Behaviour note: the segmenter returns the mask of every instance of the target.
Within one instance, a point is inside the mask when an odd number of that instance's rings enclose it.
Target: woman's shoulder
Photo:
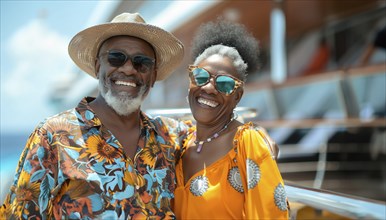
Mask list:
[[[271,138],[268,133],[266,129],[259,125],[250,121],[239,126],[237,132],[235,136],[235,141],[241,149],[248,153],[257,154],[263,154],[267,153],[271,155],[271,156],[275,158],[277,153],[277,146],[275,142]]]
[[[240,133],[240,135],[247,135],[245,134],[254,135],[261,135],[265,136],[267,133],[265,129],[257,124],[253,122],[247,122],[239,126],[238,127],[238,133]]]

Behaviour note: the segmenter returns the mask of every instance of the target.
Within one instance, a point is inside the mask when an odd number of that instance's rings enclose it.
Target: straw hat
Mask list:
[[[158,27],[146,23],[139,13],[122,13],[114,18],[111,22],[91,27],[84,30],[75,35],[69,44],[68,48],[70,57],[78,67],[96,79],[95,67],[95,63],[98,51],[104,41],[111,37],[121,35],[127,35],[143,39],[152,45],[155,51],[157,67],[157,81],[165,79],[170,75],[183,59],[184,51],[183,44],[175,37],[170,33]]]

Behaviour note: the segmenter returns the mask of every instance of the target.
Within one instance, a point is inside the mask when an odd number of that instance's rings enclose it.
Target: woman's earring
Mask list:
[[[235,108],[233,111],[233,118],[236,119],[240,116],[238,114]]]

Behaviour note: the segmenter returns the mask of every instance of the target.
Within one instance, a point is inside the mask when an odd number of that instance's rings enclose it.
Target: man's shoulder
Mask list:
[[[60,123],[61,124],[70,123],[70,121],[73,121],[77,119],[75,108],[72,108],[59,113],[48,117],[46,118],[38,124],[37,128],[44,128],[52,124],[56,124]]]
[[[63,118],[67,118],[71,117],[76,116],[75,108],[71,108],[73,109],[70,109],[63,111],[59,113],[46,118],[46,120],[54,120]]]
[[[167,117],[161,116],[156,116],[146,115],[148,119],[149,122],[153,127],[158,128],[166,126],[168,127],[171,126],[177,126],[179,122],[175,119]]]
[[[148,119],[149,117],[149,122],[157,129],[165,128],[165,127],[170,131],[174,130],[177,132],[182,132],[186,130],[193,125],[192,124],[190,121],[186,121],[175,119],[170,117],[160,116],[151,116],[147,115]]]

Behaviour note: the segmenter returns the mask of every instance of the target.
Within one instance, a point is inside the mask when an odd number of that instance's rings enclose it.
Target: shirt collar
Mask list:
[[[155,125],[155,120],[149,117],[148,115],[141,111],[140,113],[141,117],[141,127],[149,130],[153,130],[154,132],[158,133],[158,132]]]
[[[79,103],[75,109],[77,116],[79,121],[85,125],[87,127],[97,127],[102,125],[100,124],[102,124],[100,120],[96,115],[95,113],[91,108],[89,104],[91,102],[96,98],[90,97],[84,97]]]
[[[93,97],[84,97],[79,103],[75,109],[78,115],[78,120],[79,120],[87,126],[90,127],[98,127],[102,125],[101,121],[100,120],[92,109],[89,104],[91,102],[96,98]],[[140,111],[141,123],[140,125],[142,129],[151,130],[156,131],[154,132],[158,133],[156,128],[155,125],[155,120],[151,118],[147,115],[144,112]]]

